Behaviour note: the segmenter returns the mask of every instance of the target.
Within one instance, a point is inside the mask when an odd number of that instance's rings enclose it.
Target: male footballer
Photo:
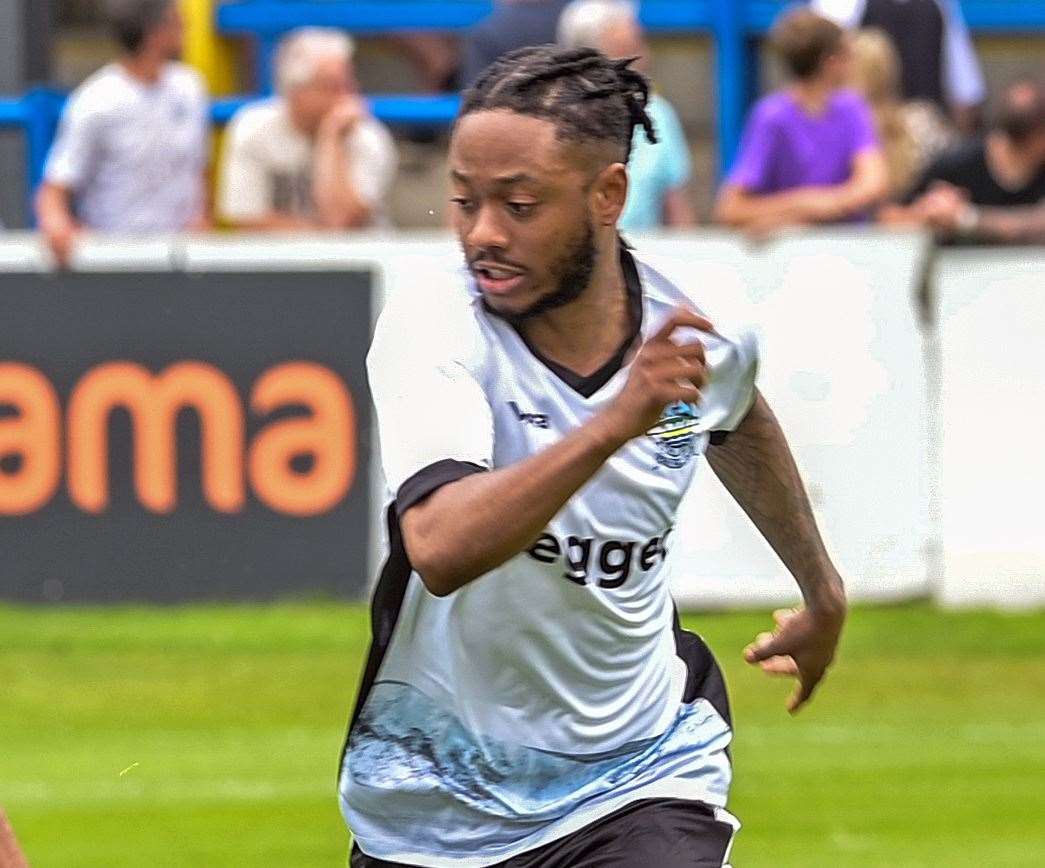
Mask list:
[[[700,287],[672,281],[648,267],[621,241],[616,226],[628,189],[627,161],[635,129],[656,140],[645,108],[649,84],[625,62],[588,50],[543,46],[515,51],[496,61],[465,95],[449,148],[454,220],[467,265],[444,290],[430,274],[424,291],[393,297],[380,317],[368,364],[390,497],[387,512],[390,552],[373,598],[373,641],[340,767],[340,805],[354,837],[352,867],[670,868],[725,865],[738,822],[725,810],[730,782],[730,714],[721,673],[704,642],[680,628],[665,569],[677,509],[703,455],[793,575],[806,601],[745,651],[747,661],[799,680],[789,708],[796,710],[809,699],[832,660],[847,609],[841,581],[822,544],[794,462],[774,416],[755,388],[756,347],[749,333],[715,324],[700,308]]]

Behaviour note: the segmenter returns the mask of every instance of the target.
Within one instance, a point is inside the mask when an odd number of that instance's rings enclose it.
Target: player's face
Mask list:
[[[517,321],[569,303],[581,295],[591,279],[596,257],[596,221],[592,215],[593,174],[571,158],[569,146],[557,140],[553,122],[505,111],[482,111],[465,116],[456,127],[450,149],[453,223],[470,269],[490,309],[504,317]]]

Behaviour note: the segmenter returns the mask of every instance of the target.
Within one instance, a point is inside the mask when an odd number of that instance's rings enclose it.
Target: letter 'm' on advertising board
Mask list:
[[[156,513],[170,513],[177,505],[177,450],[176,417],[182,409],[191,409],[199,415],[201,429],[203,492],[209,504],[217,511],[232,513],[242,510],[245,500],[243,465],[244,441],[244,418],[239,396],[229,378],[214,366],[199,362],[189,361],[172,365],[156,376],[137,363],[112,361],[88,372],[73,390],[68,409],[68,484],[71,500],[86,512],[101,513],[109,506],[109,460],[108,427],[110,415],[117,408],[127,409],[133,421],[134,441],[133,463],[136,493],[143,506]]]
[[[0,418],[0,458],[19,458],[20,464],[10,472],[0,471],[0,515],[25,515],[36,511],[48,503],[59,485],[61,469],[60,443],[61,429],[61,411],[57,394],[48,379],[38,370],[28,365],[8,362],[0,364],[0,406],[9,406],[17,412],[14,417]]]
[[[249,473],[255,495],[273,510],[295,516],[315,516],[334,508],[346,495],[354,479],[356,458],[355,413],[350,394],[339,376],[321,365],[307,362],[289,362],[270,369],[254,385],[251,404],[254,414],[267,414],[287,405],[303,405],[310,410],[310,416],[274,421],[259,432],[249,450]],[[296,472],[290,463],[294,457],[312,455],[312,465],[306,473]]]

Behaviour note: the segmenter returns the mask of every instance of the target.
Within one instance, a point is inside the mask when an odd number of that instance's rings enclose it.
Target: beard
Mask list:
[[[486,303],[487,310],[516,327],[535,317],[554,309],[568,305],[580,297],[588,286],[594,272],[597,253],[596,249],[594,229],[590,218],[586,218],[583,232],[573,244],[569,245],[551,271],[555,284],[555,289],[537,300],[531,306],[520,312],[504,312],[495,310]]]

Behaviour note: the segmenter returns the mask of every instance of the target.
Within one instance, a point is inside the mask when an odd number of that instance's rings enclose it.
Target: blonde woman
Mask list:
[[[923,101],[902,102],[900,98],[900,71],[899,56],[889,36],[882,30],[867,29],[854,33],[851,44],[853,56],[852,71],[852,86],[862,94],[871,107],[889,173],[889,198],[895,200],[907,191],[930,160],[949,146],[955,137],[934,104]]]

